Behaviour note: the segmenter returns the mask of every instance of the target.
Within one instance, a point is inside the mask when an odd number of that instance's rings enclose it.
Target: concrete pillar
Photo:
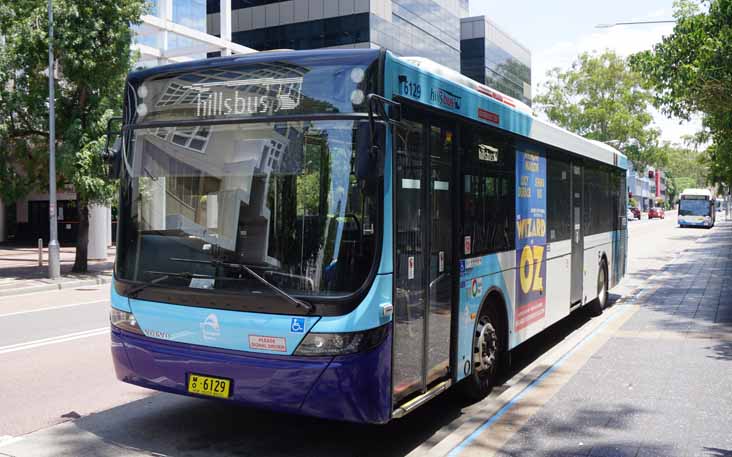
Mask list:
[[[108,208],[101,205],[93,204],[89,206],[89,226],[88,249],[88,260],[103,260],[107,258],[107,237],[106,233],[107,223],[106,214]]]
[[[4,203],[2,199],[0,199],[0,242],[6,241],[6,231],[7,233],[6,224],[6,220],[5,207]]]
[[[213,193],[207,195],[206,206],[206,228],[210,230],[214,230],[218,229],[218,194]]]
[[[159,177],[156,181],[148,180],[147,183],[149,194],[149,198],[143,208],[144,230],[166,230],[166,177]]]
[[[220,37],[225,40],[230,42],[232,39],[232,19],[231,0],[220,0]],[[230,49],[226,48],[221,51],[221,56],[227,56],[231,55]]]
[[[108,247],[112,245],[112,220],[111,207],[105,207],[106,223],[106,244]]]

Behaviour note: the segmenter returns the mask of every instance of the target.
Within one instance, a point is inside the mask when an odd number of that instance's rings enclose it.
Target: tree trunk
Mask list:
[[[78,273],[86,273],[88,269],[88,249],[89,227],[89,208],[87,202],[83,202],[77,198],[77,206],[79,214],[79,225],[74,265],[71,272]]]

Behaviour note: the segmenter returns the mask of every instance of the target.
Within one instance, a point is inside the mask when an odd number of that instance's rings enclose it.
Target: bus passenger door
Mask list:
[[[425,390],[432,382],[449,374],[451,323],[456,263],[453,258],[452,211],[454,130],[447,127],[403,120],[400,126],[395,129],[395,156],[396,160],[395,211],[394,323],[393,397],[395,402]]]
[[[451,323],[454,283],[453,269],[455,264],[453,254],[453,205],[452,198],[454,186],[452,183],[454,151],[454,129],[432,124],[429,130],[429,147],[430,167],[429,182],[430,245],[429,276],[429,296],[427,321],[426,356],[427,365],[426,378],[428,384],[448,374],[449,370],[451,334]]]
[[[571,186],[572,190],[572,233],[571,274],[571,284],[570,303],[573,305],[582,300],[583,295],[584,253],[584,229],[582,225],[583,217],[583,174],[581,164],[577,162],[572,162],[572,182]]]
[[[425,321],[427,298],[425,285],[430,277],[425,270],[428,253],[424,227],[426,218],[426,162],[428,158],[423,124],[404,119],[395,130],[394,147],[395,169],[395,200],[394,221],[395,225],[394,282],[394,316],[393,320],[394,344],[392,369],[393,399],[395,403],[415,392],[425,388],[424,375]]]

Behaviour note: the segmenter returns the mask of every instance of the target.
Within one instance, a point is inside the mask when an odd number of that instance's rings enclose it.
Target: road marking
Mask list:
[[[101,303],[109,302],[109,299],[103,299],[101,300],[97,300],[63,305],[27,310],[0,314],[0,318],[32,313],[52,310],[61,309],[90,304]]]
[[[80,288],[93,287],[98,287],[98,289],[91,290],[87,289],[82,290],[89,292],[99,290],[103,290],[104,287],[109,287],[110,283],[101,283],[85,285],[78,285],[71,287],[65,286],[60,288],[58,287],[59,283],[42,283],[25,287],[34,287],[44,285],[53,284],[57,286],[56,288],[36,291],[37,292],[31,292],[25,293],[21,291],[17,294],[0,296],[0,301],[7,299],[10,300],[17,300],[19,296],[26,297],[41,294],[52,294],[58,292],[68,292],[73,290],[80,291]],[[65,281],[65,282],[71,283],[71,281]]]
[[[704,332],[677,331],[669,330],[620,330],[613,336],[616,338],[632,338],[658,340],[684,340],[688,339],[703,340],[732,341],[732,336],[728,331],[724,331],[720,329],[710,329]]]
[[[0,437],[0,447],[6,446],[20,441],[24,439],[22,436],[16,437],[8,435],[3,435],[1,436]]]
[[[0,355],[3,354],[25,350],[31,349],[48,345],[60,343],[104,334],[109,332],[109,327],[105,327],[53,337],[47,338],[0,347]]]

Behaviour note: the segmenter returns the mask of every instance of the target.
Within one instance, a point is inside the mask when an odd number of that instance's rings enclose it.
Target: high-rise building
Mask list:
[[[231,0],[231,39],[235,43],[259,50],[289,49],[385,47],[400,55],[414,55],[428,58],[459,71],[460,67],[460,18],[468,14],[468,0]],[[207,28],[208,34],[219,35],[222,22],[220,16],[221,0],[208,0],[207,7],[208,19]]]
[[[461,73],[481,83],[496,89],[527,104],[531,105],[531,52],[517,41],[484,16],[461,18],[461,48],[460,69]]]
[[[147,67],[196,59],[206,58],[209,53],[214,52],[221,54],[242,54],[251,52],[255,50],[233,43],[230,39],[230,30],[226,29],[223,35],[217,36],[207,33],[209,18],[207,14],[207,0],[148,0],[148,13],[141,18],[141,24],[136,27],[133,47],[140,55],[138,66]],[[223,0],[224,4],[231,0]],[[222,0],[215,0],[220,4]],[[219,24],[218,31],[222,29]]]

